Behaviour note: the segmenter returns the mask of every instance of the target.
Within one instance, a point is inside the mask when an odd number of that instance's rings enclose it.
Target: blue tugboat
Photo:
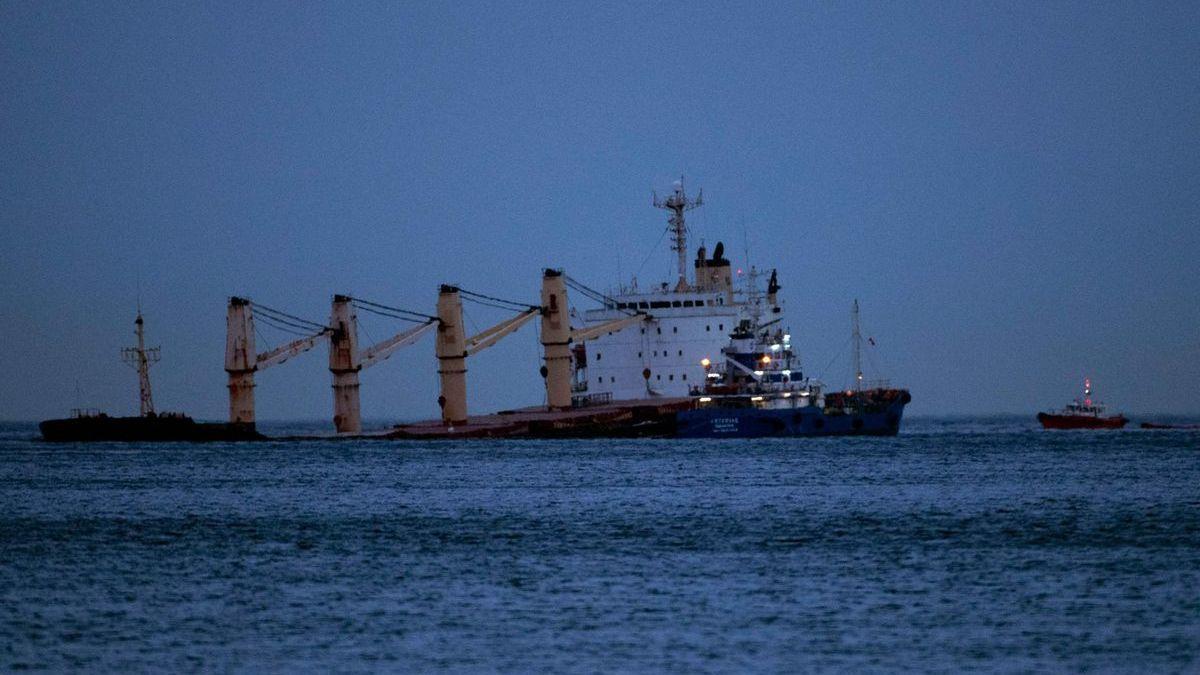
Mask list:
[[[689,438],[822,436],[839,435],[893,435],[898,434],[905,405],[912,400],[908,390],[881,386],[864,388],[861,364],[861,339],[858,324],[858,303],[854,302],[855,385],[850,390],[825,393],[820,382],[805,377],[791,346],[791,337],[776,325],[778,320],[759,324],[755,317],[742,320],[731,335],[730,343],[721,354],[721,363],[714,364],[707,358],[702,361],[706,373],[705,384],[692,390],[697,407],[676,413],[675,436]],[[777,289],[772,277],[772,291]]]

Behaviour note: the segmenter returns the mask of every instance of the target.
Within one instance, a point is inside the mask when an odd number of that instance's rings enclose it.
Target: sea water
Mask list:
[[[913,420],[894,438],[688,441],[659,440],[466,442],[307,441],[236,444],[54,445],[37,442],[32,424],[0,428],[0,668],[215,670],[585,671],[1070,670],[1197,672],[1200,653],[1200,433],[1183,431],[1045,432],[1023,419]]]

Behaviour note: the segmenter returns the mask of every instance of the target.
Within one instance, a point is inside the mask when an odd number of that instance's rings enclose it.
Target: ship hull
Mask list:
[[[43,439],[50,442],[184,442],[259,440],[266,438],[255,431],[252,425],[242,425],[218,423],[198,423],[188,417],[179,415],[168,415],[149,417],[110,417],[105,415],[42,421],[39,426]]]
[[[676,436],[683,438],[742,438],[775,437],[862,436],[894,436],[899,432],[906,400],[897,400],[878,409],[860,412],[829,414],[816,406],[776,409],[708,407],[679,412],[676,416]]]
[[[1067,430],[1074,429],[1121,429],[1127,424],[1128,420],[1120,415],[1112,417],[1098,417],[1082,415],[1059,415],[1047,413],[1038,413],[1037,419],[1045,429]]]

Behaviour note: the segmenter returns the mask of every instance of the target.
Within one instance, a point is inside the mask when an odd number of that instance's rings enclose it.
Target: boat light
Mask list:
[[[762,377],[765,371],[757,370],[754,373],[756,377]]]
[[[754,396],[749,399],[753,402],[756,402],[764,400],[762,396]]]
[[[784,392],[782,395],[783,398],[789,398],[792,396],[791,392]]]
[[[699,400],[699,402],[704,403],[711,402],[713,398],[709,397],[701,397],[697,400]]]
[[[782,348],[780,344],[772,344],[771,347],[770,347],[772,351],[778,351]]]
[[[706,357],[701,359],[700,363],[702,367],[706,368],[710,367],[712,361],[708,358]]]

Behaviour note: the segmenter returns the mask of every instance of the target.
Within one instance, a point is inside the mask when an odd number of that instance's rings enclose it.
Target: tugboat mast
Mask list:
[[[655,207],[671,211],[668,230],[672,236],[672,249],[677,253],[678,279],[675,290],[678,292],[688,290],[687,275],[687,265],[688,253],[686,241],[687,229],[683,213],[703,205],[703,196],[702,189],[694,200],[688,199],[685,193],[682,176],[679,181],[675,181],[673,194],[663,200],[659,200],[656,193],[653,197],[653,203]]]
[[[854,347],[855,392],[861,392],[863,379],[863,375],[861,363],[861,336],[859,318],[859,306],[856,298],[853,303],[852,316],[852,336]]]
[[[153,363],[157,363],[160,359],[160,347],[146,348],[144,338],[144,324],[139,305],[137,317],[135,321],[137,340],[137,347],[122,348],[122,360],[136,369],[139,376],[140,415],[144,417],[155,415],[149,376],[149,366]]]

